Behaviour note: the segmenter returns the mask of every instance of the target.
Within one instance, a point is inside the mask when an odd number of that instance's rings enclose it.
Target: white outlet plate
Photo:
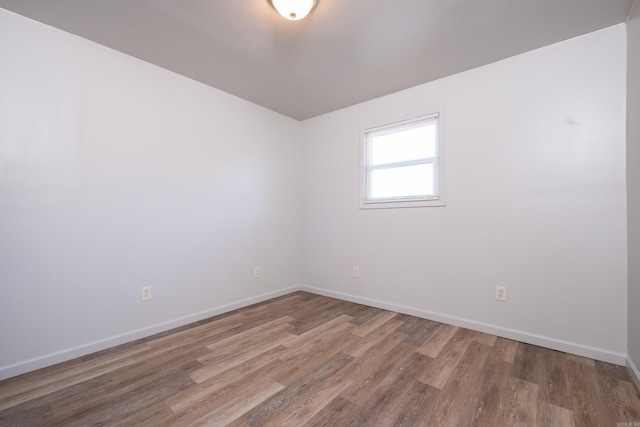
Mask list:
[[[501,301],[506,301],[507,299],[507,288],[504,286],[496,286],[496,300]]]
[[[152,290],[151,286],[147,286],[145,287],[141,287],[140,289],[141,297],[141,301],[148,301],[152,299]]]
[[[353,277],[356,278],[360,278],[360,271],[359,267],[355,266],[353,268]]]
[[[257,279],[261,277],[261,271],[260,267],[254,267],[254,278]]]

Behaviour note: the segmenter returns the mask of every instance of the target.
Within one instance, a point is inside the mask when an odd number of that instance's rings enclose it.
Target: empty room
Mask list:
[[[483,426],[640,427],[640,0],[394,0],[0,0],[0,426]]]

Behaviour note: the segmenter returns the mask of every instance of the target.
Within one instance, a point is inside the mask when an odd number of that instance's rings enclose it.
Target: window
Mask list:
[[[363,156],[361,208],[415,207],[420,206],[444,206],[444,177],[443,170],[444,146],[440,126],[440,113],[365,130],[363,134]]]

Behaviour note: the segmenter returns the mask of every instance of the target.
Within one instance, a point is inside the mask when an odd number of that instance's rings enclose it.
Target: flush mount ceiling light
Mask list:
[[[300,20],[307,16],[317,5],[318,0],[268,0],[269,2],[280,15],[289,20]]]

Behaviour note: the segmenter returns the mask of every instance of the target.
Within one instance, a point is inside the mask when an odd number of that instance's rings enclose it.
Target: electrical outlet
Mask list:
[[[496,300],[501,301],[506,301],[507,299],[507,288],[504,286],[496,286]]]
[[[147,287],[142,287],[140,288],[141,296],[141,301],[147,301],[152,299],[152,290],[151,286],[145,286]]]
[[[360,271],[359,267],[355,266],[353,268],[353,278],[360,278]]]
[[[260,267],[254,267],[254,278],[257,279],[261,277],[261,271]]]

